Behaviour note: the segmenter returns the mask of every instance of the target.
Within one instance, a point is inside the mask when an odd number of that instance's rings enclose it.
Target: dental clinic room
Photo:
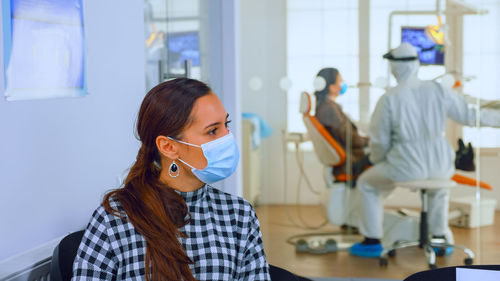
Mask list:
[[[98,280],[188,281],[201,280],[344,281],[457,281],[500,280],[500,0],[37,0],[1,0],[0,33],[0,281],[75,281]]]

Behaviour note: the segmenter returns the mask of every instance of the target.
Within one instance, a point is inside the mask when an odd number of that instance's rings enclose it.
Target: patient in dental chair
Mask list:
[[[316,110],[315,115],[318,120],[330,134],[344,149],[347,157],[351,159],[352,168],[349,174],[345,162],[342,166],[335,167],[333,172],[336,180],[340,180],[344,176],[348,182],[351,182],[351,186],[355,186],[355,178],[371,165],[366,151],[369,143],[368,137],[362,136],[355,125],[343,111],[341,107],[335,100],[341,95],[345,94],[348,86],[343,82],[342,77],[337,69],[333,68],[322,68],[316,76],[323,78],[326,83],[322,91],[315,91],[316,101]],[[351,175],[350,178],[344,175]],[[348,152],[349,145],[351,149]]]

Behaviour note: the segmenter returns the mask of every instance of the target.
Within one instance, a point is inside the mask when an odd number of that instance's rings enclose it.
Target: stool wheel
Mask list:
[[[464,260],[464,264],[467,265],[472,265],[473,263],[473,259],[471,258],[465,258]]]
[[[395,257],[396,256],[396,252],[393,248],[393,250],[391,250],[388,252],[388,256],[391,257]]]
[[[387,258],[381,258],[380,257],[379,262],[380,267],[386,267],[388,266],[388,262]]]
[[[309,247],[306,241],[302,239],[301,239],[297,241],[295,247],[296,245],[296,252],[307,252],[309,249]]]
[[[429,269],[433,270],[439,268],[435,265],[437,264],[429,264]]]
[[[328,245],[335,245],[338,243],[333,239],[328,239],[325,244]]]

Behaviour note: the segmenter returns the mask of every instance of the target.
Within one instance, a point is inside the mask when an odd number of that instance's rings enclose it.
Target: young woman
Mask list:
[[[326,83],[324,89],[315,92],[316,100],[316,111],[315,115],[319,121],[336,141],[346,150],[346,147],[350,146],[350,151],[345,151],[351,159],[352,167],[351,173],[355,178],[370,166],[368,155],[365,151],[369,143],[369,139],[361,135],[356,126],[343,111],[341,106],[336,101],[337,98],[345,93],[347,89],[347,85],[343,81],[339,71],[335,68],[323,68],[318,72],[317,77],[323,78]],[[333,172],[335,177],[347,174],[347,167],[345,162],[343,165],[334,168]],[[350,136],[347,135],[350,130]]]
[[[137,122],[137,132],[141,144],[136,161],[130,170],[123,187],[107,193],[101,205],[93,214],[80,245],[73,267],[73,280],[229,280],[270,280],[269,269],[264,252],[258,220],[251,205],[244,200],[216,189],[209,185],[231,175],[236,168],[239,158],[238,148],[234,138],[228,129],[228,116],[221,102],[208,86],[196,80],[182,78],[165,82],[155,87],[145,96],[140,109]]]

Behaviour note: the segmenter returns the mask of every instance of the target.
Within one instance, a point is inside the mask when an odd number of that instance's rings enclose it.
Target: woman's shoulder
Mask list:
[[[103,225],[107,228],[113,228],[119,225],[128,225],[128,218],[124,209],[118,200],[113,198],[109,198],[109,205],[110,209],[106,208],[102,202],[94,211],[91,220],[89,224],[94,226],[99,225]]]
[[[334,101],[330,99],[326,99],[326,100],[320,102],[316,105],[315,116],[319,118],[323,117],[327,119],[330,118],[331,115],[338,114],[338,112],[342,112],[341,106]]]
[[[131,257],[137,258],[144,255],[144,251],[146,243],[142,236],[138,233],[128,219],[120,203],[116,200],[110,199],[108,203],[99,205],[94,211],[81,242],[79,248],[80,254],[78,254],[80,260],[95,260],[97,264],[101,264],[104,267],[113,268],[116,266],[126,266],[132,263],[137,263]]]
[[[319,109],[332,109],[330,108],[339,106],[336,102],[328,98],[324,99],[326,100],[318,101],[316,105],[316,110]]]

